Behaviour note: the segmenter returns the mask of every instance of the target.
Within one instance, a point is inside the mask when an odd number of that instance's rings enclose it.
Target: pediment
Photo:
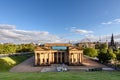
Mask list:
[[[73,51],[77,50],[81,50],[77,48],[72,48],[68,50],[73,50]]]
[[[39,51],[37,50],[41,51],[50,50],[49,48],[42,47],[38,47],[34,50]]]

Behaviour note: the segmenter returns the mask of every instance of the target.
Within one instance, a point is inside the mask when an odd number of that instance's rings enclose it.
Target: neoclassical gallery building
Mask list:
[[[35,65],[38,66],[43,65],[58,64],[65,63],[63,64],[74,65],[81,65],[83,60],[82,61],[83,54],[83,50],[80,49],[75,46],[71,45],[73,44],[65,43],[47,43],[42,46],[39,46],[35,48],[34,52],[35,56]]]

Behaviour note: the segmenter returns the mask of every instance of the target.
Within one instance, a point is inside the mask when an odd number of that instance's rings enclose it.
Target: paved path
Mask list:
[[[86,70],[93,68],[102,68],[104,70],[115,70],[111,68],[97,62],[86,57],[83,57],[83,65],[85,66],[69,66],[67,67],[68,69],[73,71]]]
[[[34,57],[32,57],[23,62],[17,65],[11,69],[10,68],[10,72],[40,72],[42,68],[43,67],[34,67]]]
[[[46,66],[40,67],[42,66],[38,67],[35,67],[34,64],[34,57],[32,57],[27,60],[17,65],[11,69],[10,68],[10,72],[51,72],[56,71],[56,68],[62,65],[58,64],[53,64],[50,66]],[[86,70],[90,68],[99,67],[110,70],[112,69],[106,66],[96,62],[88,58],[85,58],[84,56],[83,61],[85,63],[82,63],[86,66],[67,66],[66,64],[67,69],[72,70]]]
[[[83,57],[83,65],[90,67],[108,67],[95,61],[87,57]]]

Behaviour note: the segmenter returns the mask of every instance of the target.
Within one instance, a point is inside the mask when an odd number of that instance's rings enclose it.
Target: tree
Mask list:
[[[98,54],[97,55],[97,50],[93,48],[85,48],[83,52],[85,55],[92,57],[96,57]]]
[[[115,57],[117,56],[113,53],[113,49],[109,48],[107,51],[108,56],[109,60],[117,58]]]
[[[95,49],[100,49],[100,43],[96,43],[98,44],[95,44]]]
[[[98,54],[98,56],[97,56],[100,62],[103,63],[107,60],[107,58],[106,54],[107,50],[105,49],[101,49]]]
[[[116,54],[116,58],[119,62],[120,60],[120,53]]]
[[[3,54],[3,46],[4,45],[0,44],[0,54]]]
[[[36,47],[32,44],[19,44],[21,45],[17,45],[17,50],[15,51],[20,52],[33,52],[34,51],[34,47]]]
[[[13,44],[4,44],[3,47],[3,54],[14,53],[16,53],[16,46]]]
[[[34,49],[34,45],[32,44],[20,44],[18,45],[6,43],[7,44],[0,44],[0,54],[6,54],[20,52],[32,52]]]
[[[104,63],[110,61],[108,60],[115,59],[116,58],[115,54],[114,54],[112,49],[108,48],[110,49],[101,49],[99,52],[98,56],[97,56],[100,62]]]
[[[107,45],[108,44],[104,43],[100,45],[100,49],[108,49]]]

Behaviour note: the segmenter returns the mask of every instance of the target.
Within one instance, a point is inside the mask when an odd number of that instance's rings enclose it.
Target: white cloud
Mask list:
[[[79,34],[90,34],[94,32],[92,31],[91,31],[80,29],[71,29],[72,32]]]
[[[15,26],[13,25],[4,24],[0,24],[0,29],[15,29]]]
[[[101,24],[112,24],[112,22],[108,21],[110,22],[104,22]]]
[[[119,18],[114,20],[116,23],[120,23],[120,19]]]
[[[52,42],[63,42],[61,41],[65,42],[65,40],[58,37],[58,36],[50,34],[49,32],[45,31],[33,31],[21,30],[15,29],[17,28],[13,25],[4,24],[0,24],[0,42],[3,43],[10,43],[8,42],[17,43],[28,43],[33,42],[38,43],[38,42],[42,43],[46,43],[47,41],[47,43]]]
[[[73,29],[78,28],[76,27],[70,27]]]
[[[111,38],[112,34],[108,35],[106,35],[96,36],[92,34],[90,34],[86,35],[86,37],[82,40],[84,41],[88,39],[90,39],[88,40],[95,42],[93,41],[97,41],[101,40],[101,42],[106,42],[106,39],[109,43],[111,40]],[[120,34],[114,34],[114,41],[116,41],[120,42]]]
[[[114,20],[101,23],[101,24],[105,25],[116,24],[120,24],[120,18],[116,19],[114,19]]]
[[[99,37],[92,34],[87,34],[89,35],[86,35],[85,39],[82,40],[87,40],[88,41],[89,39],[90,42],[99,41]]]

